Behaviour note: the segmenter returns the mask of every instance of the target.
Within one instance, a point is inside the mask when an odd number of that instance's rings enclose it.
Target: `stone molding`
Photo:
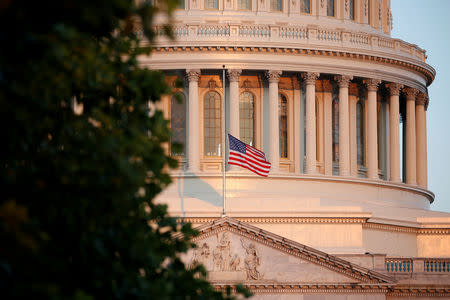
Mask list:
[[[393,232],[411,233],[421,235],[450,235],[450,228],[427,228],[413,227],[376,223],[368,221],[369,217],[366,218],[362,217],[289,217],[242,217],[236,216],[232,218],[241,222],[251,224],[362,224],[362,228],[381,230]],[[198,224],[206,224],[217,221],[219,217],[182,217],[180,221]]]
[[[360,286],[355,284],[335,284],[331,283],[311,284],[285,283],[269,282],[268,283],[254,284],[245,283],[242,285],[255,294],[322,294],[334,294],[338,293],[351,294],[387,294],[391,289],[386,285],[379,285],[373,284]],[[218,283],[212,283],[215,288],[219,290],[224,290],[231,285],[235,285],[235,282],[222,282]]]
[[[404,87],[402,91],[406,96],[406,100],[409,101],[415,101],[416,97],[419,92],[420,91],[414,88],[408,87]]]
[[[264,47],[232,46],[234,47],[218,45],[205,47],[201,46],[177,46],[155,47],[153,53],[174,53],[204,52],[249,53],[253,52],[260,53],[281,54],[319,56],[341,58],[348,58],[357,61],[364,61],[378,63],[405,68],[425,76],[428,86],[433,80],[435,75],[435,71],[420,65],[394,58],[388,58],[375,55],[363,54],[357,54],[349,52],[333,50],[315,50],[302,48],[280,47]],[[164,69],[164,67],[162,66],[158,68]]]
[[[282,73],[282,71],[278,70],[270,70],[266,71],[266,76],[268,79],[270,83],[278,83],[281,75]]]
[[[338,82],[339,87],[342,88],[348,88],[351,80],[353,80],[353,76],[349,75],[336,75],[334,78],[335,81]]]
[[[240,74],[241,76],[242,70],[240,69],[228,69],[227,72],[228,77],[230,82],[239,82]]]
[[[241,222],[252,224],[314,224],[320,223],[321,224],[362,224],[366,222],[368,218],[357,217],[353,218],[349,217],[232,217]],[[185,222],[189,222],[199,224],[204,224],[213,222],[218,219],[214,217],[186,217],[182,219]]]
[[[201,74],[201,71],[198,69],[190,69],[186,70],[186,75],[188,79],[189,82],[193,81],[194,82],[198,82],[200,78]]]
[[[375,92],[378,90],[378,86],[381,82],[381,80],[377,79],[366,79],[362,81],[366,84],[366,86],[368,91]]]
[[[403,85],[402,84],[391,82],[393,83],[390,83],[386,84],[386,88],[390,89],[389,90],[390,96],[398,96],[400,95],[400,91],[403,87]]]
[[[302,74],[302,77],[307,85],[314,85],[315,87],[316,81],[320,75],[320,73],[314,72],[307,72]]]

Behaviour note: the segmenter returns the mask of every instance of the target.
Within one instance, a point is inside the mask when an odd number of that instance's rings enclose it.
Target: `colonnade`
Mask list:
[[[402,181],[400,165],[400,122],[399,99],[401,91],[406,97],[406,163],[406,184],[427,188],[427,182],[426,107],[428,100],[426,95],[416,89],[392,82],[386,83],[386,87],[389,91],[389,173],[388,180],[398,183]],[[356,162],[356,105],[358,98],[349,86],[354,77],[346,75],[335,75],[334,80],[338,83],[339,89],[339,176],[348,177],[357,177]],[[316,110],[316,81],[321,74],[313,72],[305,72],[301,77],[305,84],[306,96],[305,106],[306,114],[305,126],[306,138],[306,161],[305,174],[317,175],[317,163]],[[362,80],[367,89],[366,167],[368,179],[379,179],[378,170],[377,113],[377,92],[382,80],[370,78]],[[200,171],[200,163],[199,134],[200,130],[198,88],[198,83],[201,73],[198,69],[186,70],[189,86],[189,103],[188,170],[194,172]],[[278,85],[282,70],[267,70],[266,75],[269,82],[269,146],[268,157],[272,164],[271,174],[278,173],[280,168],[279,140],[278,99]],[[231,69],[227,71],[230,84],[230,124],[229,133],[239,138],[239,80],[242,70]],[[330,93],[330,97],[324,97],[322,114],[324,119],[324,148],[318,155],[323,156],[325,175],[332,175],[331,145],[332,141],[331,130],[332,99]]]

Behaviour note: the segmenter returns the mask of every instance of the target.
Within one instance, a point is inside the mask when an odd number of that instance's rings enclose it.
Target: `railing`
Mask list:
[[[425,259],[424,262],[424,271],[427,272],[450,272],[450,260],[446,259]]]
[[[269,37],[271,36],[270,27],[268,26],[253,26],[243,25],[239,27],[239,36],[244,37],[256,38],[265,37]]]
[[[388,273],[396,273],[400,274],[405,273],[450,273],[450,258],[385,258],[385,268]]]
[[[288,41],[298,43],[300,47],[314,47],[314,44],[323,48],[328,44],[333,45],[333,50],[336,47],[352,48],[356,50],[374,50],[397,55],[406,58],[425,62],[425,52],[415,45],[399,40],[381,36],[376,34],[372,34],[361,32],[349,32],[342,29],[334,29],[298,26],[259,25],[237,24],[181,24],[173,26],[173,33],[177,43],[193,41],[198,42],[223,41],[231,40],[235,42],[247,43],[256,40],[261,41],[260,45],[264,47],[263,42],[273,42],[280,43]],[[172,44],[175,42],[167,40],[165,32],[161,26],[156,26],[155,29],[159,44]],[[137,34],[142,34],[142,29],[138,29]]]
[[[386,259],[386,271],[389,272],[394,272],[409,273],[413,272],[413,264],[412,259]]]

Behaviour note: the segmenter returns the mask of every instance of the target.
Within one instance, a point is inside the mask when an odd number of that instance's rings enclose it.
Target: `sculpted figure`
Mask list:
[[[247,279],[251,279],[258,280],[262,278],[262,277],[260,273],[257,269],[259,267],[260,263],[260,256],[259,256],[254,244],[250,242],[247,246],[241,238],[241,242],[242,246],[246,251],[246,257],[244,261],[246,271],[247,275]]]
[[[189,265],[190,270],[191,269],[201,264],[205,265],[206,260],[209,258],[210,253],[210,249],[208,244],[206,243],[202,243],[204,244],[200,247],[195,249],[193,257]]]

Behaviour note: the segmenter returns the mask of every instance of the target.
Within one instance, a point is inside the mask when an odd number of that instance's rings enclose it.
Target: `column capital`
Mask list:
[[[409,87],[403,88],[403,93],[405,93],[408,102],[409,101],[415,101],[415,99],[417,95],[419,92],[419,90]]]
[[[267,71],[266,72],[266,76],[268,79],[270,83],[278,83],[279,81],[280,75],[281,77],[282,71],[280,70],[269,70]]]
[[[428,100],[428,98],[426,94],[422,92],[419,92],[416,98],[416,105],[420,105],[425,106],[427,104]]]
[[[201,74],[201,71],[198,69],[187,69],[186,71],[186,75],[188,79],[189,82],[195,81],[193,82],[198,82]]]
[[[399,96],[400,92],[400,91],[403,87],[403,85],[398,83],[393,82],[385,84],[387,89],[388,87],[390,94],[390,96]]]
[[[348,88],[349,86],[350,81],[353,79],[353,76],[347,75],[336,75],[335,77],[334,75],[334,80],[339,83],[338,84],[340,88]]]
[[[227,72],[228,77],[231,83],[232,82],[239,82],[240,74],[241,76],[242,70],[240,69],[228,69]]]
[[[303,73],[301,77],[304,79],[307,85],[315,85],[315,83],[317,79],[320,75],[320,73],[314,72],[306,72],[308,73]]]
[[[378,79],[374,79],[370,78],[369,79],[365,79],[363,82],[366,84],[368,91],[372,91],[376,92],[378,90],[378,86],[381,82],[382,81]]]

